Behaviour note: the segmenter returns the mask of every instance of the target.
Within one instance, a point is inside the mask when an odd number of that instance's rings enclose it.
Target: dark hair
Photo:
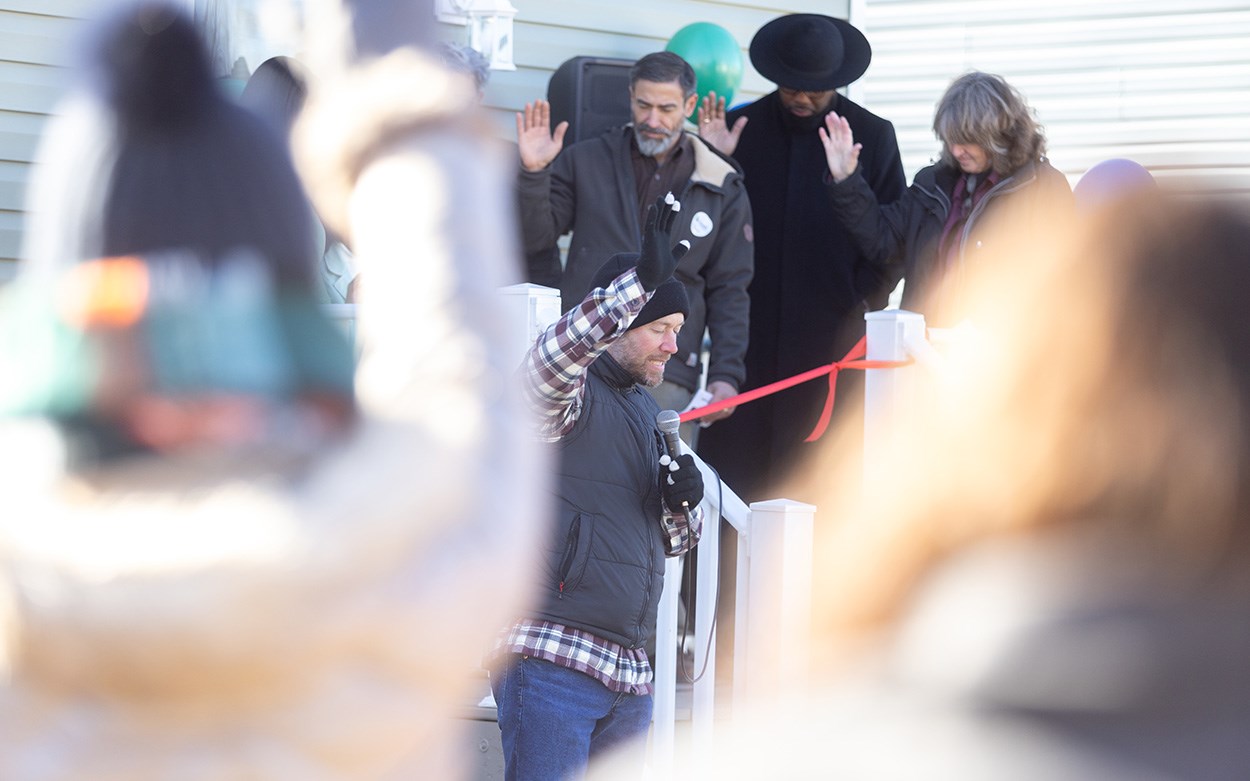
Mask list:
[[[668,51],[661,51],[645,55],[634,64],[630,71],[630,87],[640,80],[658,83],[677,82],[682,90],[683,98],[688,98],[696,92],[696,77],[692,67],[680,56]]]
[[[1039,159],[1046,151],[1044,134],[1032,111],[1021,94],[1000,76],[973,70],[955,79],[938,102],[933,125],[934,132],[943,143],[942,160],[948,165],[957,166],[949,150],[949,144],[974,144],[989,151],[993,170],[1002,175],[1009,174],[1028,162]]]
[[[289,133],[307,97],[307,80],[302,66],[293,58],[278,56],[266,60],[260,64],[249,78],[241,93],[239,100],[243,105],[271,123],[272,127],[284,137]]]
[[[239,98],[240,103],[266,121],[281,138],[289,143],[291,132],[308,95],[308,76],[305,67],[296,59],[278,55],[262,62],[248,80]],[[343,243],[342,238],[333,233],[330,229],[322,225],[327,245],[336,242]]]

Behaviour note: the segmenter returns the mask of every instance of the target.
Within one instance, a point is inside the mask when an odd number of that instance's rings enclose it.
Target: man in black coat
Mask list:
[[[835,92],[864,74],[872,54],[865,36],[844,20],[813,14],[792,14],[773,20],[759,30],[750,44],[750,60],[758,72],[779,86],[776,91],[726,114],[724,101],[709,93],[699,112],[700,135],[734,158],[743,170],[755,226],[755,274],[750,287],[750,336],[746,357],[747,379],[744,389],[757,388],[841,358],[864,333],[863,312],[882,307],[897,279],[887,277],[864,257],[832,214],[829,190],[831,183],[818,130],[831,110],[848,119],[863,147],[858,164],[880,203],[889,203],[902,196],[906,183],[893,125]],[[804,440],[818,421],[827,391],[826,382],[808,382],[739,407],[734,417],[702,433],[699,453],[718,469],[728,484],[747,501],[774,497],[806,453]],[[786,496],[801,499],[790,485]]]

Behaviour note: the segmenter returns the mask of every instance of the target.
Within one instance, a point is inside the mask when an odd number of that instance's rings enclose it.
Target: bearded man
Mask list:
[[[671,276],[686,245],[672,245],[672,230],[681,207],[658,197],[648,212],[642,252],[616,254],[594,275],[592,292],[537,338],[524,363],[524,394],[540,440],[549,445],[556,460],[556,515],[545,547],[545,560],[533,573],[534,604],[502,633],[486,660],[496,701],[507,780],[582,778],[588,761],[629,744],[644,744],[630,753],[636,777],[642,774],[646,735],[651,721],[654,679],[647,646],[654,642],[666,557],[683,555],[697,543],[702,529],[703,478],[690,453],[670,461],[656,424],[657,404],[639,389],[659,385],[676,350],[689,308],[684,288]]]
[[[550,104],[538,99],[517,115],[521,231],[527,253],[537,253],[572,231],[566,264],[527,269],[530,282],[558,286],[566,309],[580,302],[591,289],[592,276],[613,254],[639,252],[646,208],[669,191],[683,204],[673,229],[673,239],[688,241],[690,249],[677,265],[675,277],[686,289],[690,309],[662,383],[649,391],[661,408],[683,410],[699,387],[705,329],[711,340],[705,387],[714,401],[736,395],[744,381],[750,305],[747,290],[753,274],[753,234],[750,204],[738,165],[684,127],[697,102],[695,73],[680,56],[666,51],[645,55],[630,71],[631,123],[562,149],[567,122],[550,129]],[[695,428],[683,426],[682,437],[693,447]],[[732,414],[729,408],[703,419],[708,424]]]

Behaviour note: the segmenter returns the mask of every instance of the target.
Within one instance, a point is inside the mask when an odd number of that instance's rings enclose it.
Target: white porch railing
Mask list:
[[[906,424],[901,423],[902,412],[917,413],[911,405],[933,397],[931,387],[926,390],[920,384],[937,380],[949,380],[956,376],[951,370],[952,362],[942,348],[966,351],[975,344],[975,330],[970,328],[927,329],[923,315],[905,310],[885,310],[866,313],[867,335],[867,359],[893,361],[912,360],[913,366],[867,370],[865,382],[864,469],[866,491],[880,490],[889,479],[890,452],[905,445]]]
[[[711,750],[716,714],[716,615],[719,583],[720,517],[728,521],[738,534],[736,576],[733,699],[762,700],[807,675],[812,581],[812,541],[815,506],[783,499],[746,504],[723,483],[709,466],[695,455],[705,483],[703,536],[695,552],[697,559],[693,669],[698,674],[692,686],[690,737],[693,751]],[[675,754],[678,626],[677,602],[682,568],[681,559],[668,560],[657,631],[656,687],[652,736],[652,765],[661,772],[670,768]]]
[[[907,392],[912,378],[908,372],[892,369],[867,369],[865,375],[864,479],[867,486],[877,485],[882,476],[881,470],[889,461],[888,455],[898,444],[897,438],[903,434],[901,427],[893,426],[894,412]],[[924,342],[925,330],[923,315],[903,310],[883,310],[865,313],[867,341],[866,360],[902,361],[910,356],[909,346]]]

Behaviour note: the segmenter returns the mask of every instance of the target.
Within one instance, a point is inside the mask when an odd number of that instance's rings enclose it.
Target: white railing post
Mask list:
[[[669,558],[665,564],[664,584],[657,619],[656,658],[654,662],[654,684],[652,730],[652,765],[661,776],[671,772],[674,763],[676,712],[676,659],[678,603],[683,563],[682,558]]]
[[[715,712],[716,650],[717,637],[715,623],[720,579],[719,566],[722,502],[730,505],[729,491],[720,489],[715,477],[709,477],[706,465],[699,459],[704,475],[705,494],[716,492],[716,496],[708,496],[705,508],[702,537],[696,552],[697,557],[693,635],[694,649],[691,674],[695,679],[692,685],[691,739],[697,752],[709,751],[713,744]]]
[[[716,645],[715,623],[719,577],[720,522],[723,517],[738,529],[744,530],[750,511],[737,495],[720,483],[718,475],[696,454],[692,454],[704,478],[705,494],[702,504],[703,532],[694,554],[698,557],[694,636],[695,651],[692,674],[702,673],[693,684],[690,719],[692,730],[691,737],[699,751],[711,746],[715,721]],[[652,764],[661,775],[671,770],[674,756],[676,709],[678,614],[677,604],[683,567],[678,559],[670,559],[666,564],[665,584],[658,618],[652,744]],[[683,441],[682,452],[690,452]]]
[[[745,700],[749,685],[749,666],[748,639],[750,619],[749,604],[750,585],[753,578],[749,548],[749,542],[751,531],[751,516],[748,508],[745,526],[739,530],[735,555],[735,576],[734,629],[732,683],[732,707],[736,710],[739,704]]]
[[[754,702],[768,701],[806,680],[810,673],[810,656],[812,588],[812,547],[815,506],[784,499],[751,504],[750,527],[746,542],[750,570],[745,595],[746,611],[739,610],[739,617],[747,620],[748,624],[736,626],[735,669],[744,664],[745,695]],[[745,644],[744,654],[738,651],[740,644]]]
[[[889,462],[889,454],[898,444],[897,438],[903,433],[894,423],[909,382],[908,371],[893,368],[881,369],[869,369],[865,372],[864,433],[864,472],[866,485],[877,485],[883,469]],[[867,360],[905,361],[910,355],[908,345],[924,340],[925,324],[923,315],[905,310],[884,310],[865,313],[867,340]]]
[[[513,343],[509,349],[517,358],[518,362],[525,356],[539,335],[561,316],[561,300],[559,290],[529,283],[523,283],[499,289],[501,307],[510,325],[508,329],[509,337]]]

